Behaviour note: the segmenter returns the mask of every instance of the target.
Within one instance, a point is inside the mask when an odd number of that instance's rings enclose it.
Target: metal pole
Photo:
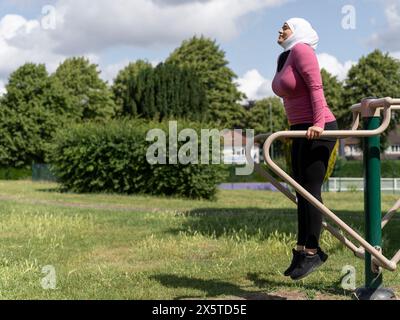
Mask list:
[[[366,240],[372,245],[381,248],[381,240],[382,236],[380,224],[381,220],[381,183],[380,179],[381,175],[380,156],[380,137],[378,136],[364,138],[364,158],[363,162],[364,168],[364,195],[365,225]],[[379,288],[382,284],[382,274],[372,272],[371,256],[367,251],[366,255],[365,272],[365,286],[374,289]],[[380,125],[380,117],[369,117],[364,119],[364,129],[366,130],[377,129]]]
[[[272,113],[272,104],[273,103],[269,102],[270,116],[270,131],[272,135],[273,132],[273,128]],[[271,157],[274,158],[274,148],[272,144],[271,149]]]
[[[365,224],[365,238],[372,246],[381,251],[382,232],[381,227],[381,171],[380,148],[380,135],[363,138],[364,146],[363,155],[364,177],[364,202]],[[394,298],[394,293],[382,287],[383,281],[382,271],[374,264],[370,253],[365,252],[365,287],[356,290],[356,295],[359,300],[386,300]],[[363,114],[363,124],[364,130],[372,130],[377,129],[381,125],[380,120],[380,116],[379,111],[374,114]],[[368,102],[364,101],[368,106]]]

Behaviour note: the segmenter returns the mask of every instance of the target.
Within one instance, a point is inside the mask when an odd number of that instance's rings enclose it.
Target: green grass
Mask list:
[[[351,292],[345,291],[340,287],[341,271],[344,265],[354,265],[357,271],[357,286],[363,285],[363,262],[355,257],[332,237],[324,232],[321,245],[330,255],[329,260],[321,269],[300,282],[293,282],[281,274],[290,261],[290,250],[295,243],[296,221],[296,210],[294,205],[279,193],[260,191],[219,191],[217,202],[196,201],[162,197],[107,195],[81,195],[57,192],[57,185],[50,183],[34,183],[27,181],[0,182],[0,299],[189,299],[194,298],[275,299],[282,298],[305,299],[351,299]],[[324,193],[323,198],[325,203],[344,220],[361,232],[363,223],[363,193]],[[396,219],[384,229],[384,252],[391,256],[400,246],[400,221]],[[50,264],[55,267],[57,277],[56,290],[44,290],[39,282],[45,275],[41,273],[42,267]],[[384,272],[385,285],[394,289],[400,297],[400,281],[399,272]],[[385,213],[398,198],[394,195],[382,194],[382,207]]]

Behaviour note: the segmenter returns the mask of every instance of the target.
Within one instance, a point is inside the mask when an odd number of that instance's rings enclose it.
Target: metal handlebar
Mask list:
[[[377,261],[379,265],[391,271],[395,271],[400,258],[400,249],[391,260],[387,259],[383,254],[369,243],[316,198],[291,177],[272,160],[269,152],[272,144],[276,139],[287,138],[305,138],[307,131],[281,131],[271,134],[266,134],[258,136],[254,139],[258,141],[266,139],[263,148],[264,160],[274,173],[290,184],[295,190],[307,200],[323,214],[351,236],[360,244],[362,248],[358,248],[348,239],[341,235],[339,231],[325,223],[324,227],[349,248],[359,257],[364,256],[364,249],[370,253]],[[369,100],[364,100],[361,104],[357,104],[351,107],[353,115],[353,122],[351,126],[352,130],[334,130],[324,131],[320,137],[334,137],[338,138],[355,137],[368,137],[378,135],[382,133],[388,128],[391,118],[391,110],[400,110],[400,99],[394,99],[388,98]],[[383,109],[383,120],[379,128],[372,130],[355,130],[358,128],[361,115],[375,115]],[[263,171],[262,175],[269,180],[283,193],[296,203],[296,197],[288,189],[284,187],[269,174]],[[392,214],[384,218],[383,227],[387,222]],[[250,152],[246,152],[246,156],[251,162]],[[261,173],[260,166],[256,165],[256,169]]]

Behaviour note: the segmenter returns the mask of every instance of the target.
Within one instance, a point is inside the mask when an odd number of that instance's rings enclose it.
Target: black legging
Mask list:
[[[336,143],[336,139],[328,138],[324,138],[309,140],[305,138],[293,138],[292,148],[291,152],[292,164],[293,178],[322,203],[321,190],[324,178],[325,177],[330,156]],[[298,234],[297,245],[312,249],[318,248],[322,225],[322,215],[314,206],[307,201],[296,191],[298,202],[297,214],[298,212]],[[291,130],[306,130],[313,124],[296,125],[291,127]],[[324,130],[329,130],[333,123],[329,123]],[[334,124],[336,131],[337,129],[336,120]]]

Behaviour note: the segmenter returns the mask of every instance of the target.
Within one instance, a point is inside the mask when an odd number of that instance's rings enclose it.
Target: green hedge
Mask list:
[[[47,164],[45,164],[33,163],[32,168],[32,181],[36,182],[38,181],[57,182],[57,181],[56,177],[52,174],[50,170],[50,166]]]
[[[0,180],[13,180],[30,179],[32,175],[32,169],[28,167],[26,168],[0,168]]]
[[[347,160],[343,158],[338,158],[336,161],[335,168],[331,176],[332,177],[363,177],[363,162],[358,160]],[[228,173],[227,178],[225,182],[229,183],[242,182],[267,182],[265,178],[264,178],[255,171],[250,175],[246,176],[235,176],[235,166],[232,165],[227,167]],[[382,178],[400,178],[400,161],[396,160],[381,160],[381,174]],[[289,172],[286,162],[284,158],[278,158],[273,160],[285,171]],[[282,179],[270,170],[268,170],[270,174],[274,177],[279,181]],[[263,167],[267,168],[266,166]]]
[[[363,177],[363,160],[347,160],[340,158],[338,160],[332,177]],[[382,178],[396,178],[400,177],[400,161],[396,160],[381,160],[381,174]]]
[[[228,173],[227,177],[225,181],[227,183],[250,183],[257,182],[262,183],[269,182],[264,177],[254,170],[252,174],[248,175],[236,175],[236,167],[243,167],[243,165],[228,165],[226,166]],[[272,160],[285,171],[287,172],[288,170],[286,162],[286,159],[282,157],[279,157]],[[282,182],[282,179],[278,176],[263,163],[262,167],[277,180]]]
[[[51,169],[64,189],[75,192],[103,192],[133,194],[174,195],[192,198],[200,198],[211,199],[215,198],[218,184],[224,180],[226,172],[223,165],[185,165],[181,164],[167,165],[150,165],[147,161],[146,156],[147,148],[155,142],[146,142],[146,135],[150,129],[157,128],[161,129],[166,133],[168,142],[168,123],[150,123],[139,120],[115,120],[105,124],[91,123],[76,125],[66,129],[62,129],[55,135],[48,160],[51,164]],[[178,132],[185,128],[193,128],[200,135],[200,129],[204,128],[198,123],[178,121]],[[179,147],[185,143],[180,142]]]

